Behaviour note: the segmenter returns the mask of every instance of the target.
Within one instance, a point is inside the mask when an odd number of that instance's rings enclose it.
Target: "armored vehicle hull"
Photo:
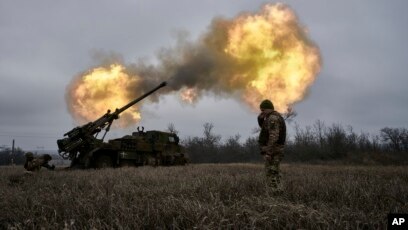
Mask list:
[[[106,143],[101,144],[100,147],[96,148],[84,157],[82,161],[76,163],[87,168],[121,167],[126,166],[141,166],[145,165],[158,166],[185,165],[188,160],[185,155],[183,147],[179,143],[179,138],[176,134],[158,131],[146,131],[148,132],[138,131],[140,132],[135,132],[131,135],[127,135],[121,138],[110,140]]]

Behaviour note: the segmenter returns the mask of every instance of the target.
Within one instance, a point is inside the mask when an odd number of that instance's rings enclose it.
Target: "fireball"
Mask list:
[[[296,14],[287,6],[279,3],[272,5],[265,5],[260,13],[253,15],[244,15],[240,16],[233,21],[232,25],[228,30],[228,40],[225,52],[233,57],[238,63],[249,66],[246,72],[238,73],[242,79],[248,80],[242,97],[252,108],[257,109],[261,100],[265,99],[269,99],[273,101],[276,110],[280,112],[286,112],[291,105],[303,99],[307,90],[314,81],[320,69],[320,56],[318,48],[308,39],[306,30],[300,26]]]
[[[185,88],[181,91],[180,96],[182,101],[192,104],[192,103],[196,102],[197,98],[198,98],[198,94],[197,89],[193,88]]]
[[[71,83],[68,93],[69,109],[76,119],[82,122],[86,122],[96,120],[109,110],[112,111],[125,105],[130,101],[133,100],[132,93],[129,89],[136,88],[141,78],[137,76],[129,76],[125,71],[125,67],[118,64],[113,64],[108,67],[101,67],[95,68],[78,77],[75,81]],[[141,117],[136,104],[121,114],[122,119],[120,119],[118,124],[122,126],[139,121]]]

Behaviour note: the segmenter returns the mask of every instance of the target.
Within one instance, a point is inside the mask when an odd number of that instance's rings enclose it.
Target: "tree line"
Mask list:
[[[289,162],[311,162],[334,161],[340,161],[356,163],[403,164],[408,163],[406,159],[408,155],[408,129],[404,128],[392,128],[388,127],[382,128],[378,135],[373,135],[363,132],[357,134],[351,126],[345,126],[338,124],[324,125],[326,124],[318,119],[313,125],[309,125],[302,128],[297,124],[295,124],[294,134],[286,139],[285,156],[284,161]],[[225,141],[221,141],[221,136],[214,133],[214,125],[206,122],[203,126],[203,137],[190,137],[182,141],[190,158],[193,163],[221,163],[244,162],[258,162],[262,161],[259,151],[259,147],[256,135],[248,138],[242,142],[239,134],[229,137]],[[169,131],[174,132],[175,130],[174,125],[170,125]]]
[[[323,121],[317,120],[314,124],[301,127],[295,123],[294,133],[286,139],[285,154],[284,161],[289,162],[307,162],[340,161],[354,163],[399,164],[404,164],[408,163],[408,129],[404,128],[395,128],[385,127],[380,130],[378,134],[373,135],[365,132],[356,133],[352,127],[339,124],[326,125]],[[222,140],[221,135],[214,133],[214,124],[206,122],[203,126],[203,135],[199,137],[188,137],[181,141],[181,143],[190,159],[191,163],[223,163],[246,162],[262,162],[262,157],[260,154],[257,135],[249,137],[245,140],[241,140],[241,136],[237,134]],[[16,148],[13,155],[10,148],[2,148],[0,151],[0,165],[20,164],[24,164],[25,160],[25,152],[20,148]],[[177,134],[178,132],[173,124],[169,124],[166,130]]]

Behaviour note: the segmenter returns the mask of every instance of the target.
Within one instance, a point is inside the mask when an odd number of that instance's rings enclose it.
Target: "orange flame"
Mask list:
[[[180,93],[180,95],[181,99],[185,102],[187,102],[191,104],[195,102],[198,98],[198,94],[197,89],[193,88],[184,88]]]
[[[124,72],[125,68],[118,64],[113,64],[108,68],[102,67],[96,68],[81,76],[75,81],[71,85],[69,89],[68,96],[71,103],[69,103],[69,109],[77,120],[84,122],[95,120],[103,115],[108,109],[112,111],[123,106],[133,99],[127,89],[134,88],[139,83],[140,79],[139,77],[131,76]],[[137,105],[130,108],[121,114],[121,118],[116,124],[123,127],[130,123],[139,121],[141,119],[141,115],[137,110]]]
[[[300,27],[296,15],[290,8],[283,4],[265,5],[263,9],[259,14],[253,15],[243,15],[239,17],[233,22],[233,26],[228,29],[228,42],[225,52],[243,64],[250,62],[254,65],[250,72],[239,74],[238,77],[247,79],[247,85],[244,91],[243,99],[253,108],[257,109],[260,102],[264,99],[271,99],[275,105],[275,109],[280,112],[286,112],[291,105],[303,99],[307,89],[314,81],[320,69],[320,58],[318,48],[309,41],[305,39],[306,35],[305,29]]]

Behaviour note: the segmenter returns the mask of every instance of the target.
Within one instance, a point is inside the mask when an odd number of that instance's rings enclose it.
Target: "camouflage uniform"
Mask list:
[[[47,169],[52,170],[56,167],[53,164],[52,166],[48,164],[49,162],[52,158],[49,154],[45,154],[39,157],[34,157],[33,153],[29,152],[25,154],[26,158],[26,163],[25,161],[24,168],[28,171],[38,171],[42,168],[41,167],[49,168]]]
[[[262,112],[258,117],[258,121],[261,128],[261,132],[259,138],[259,142],[261,149],[261,154],[264,155],[265,163],[265,170],[267,178],[267,183],[273,191],[281,191],[280,180],[280,170],[279,166],[282,159],[284,155],[284,144],[286,136],[286,127],[285,122],[281,115],[277,112],[273,110],[273,106],[271,102],[266,105],[261,104],[261,108]]]

